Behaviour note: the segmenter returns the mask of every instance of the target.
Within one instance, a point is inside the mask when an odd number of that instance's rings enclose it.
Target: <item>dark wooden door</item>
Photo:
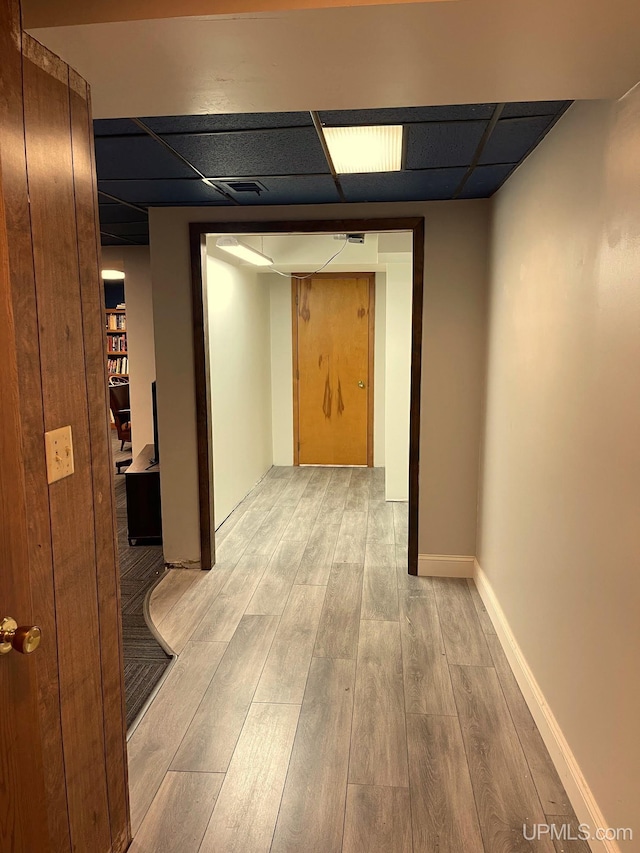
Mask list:
[[[18,622],[38,624],[44,632],[40,648],[27,658],[12,652],[0,658],[0,686],[4,703],[0,726],[0,835],[3,849],[63,853],[70,851],[125,851],[130,839],[128,810],[119,593],[107,411],[106,372],[90,104],[87,84],[64,63],[20,30],[18,2],[0,0],[0,168],[3,214],[0,229],[3,369],[0,408],[0,524],[2,540],[0,575],[0,616],[13,616]],[[74,444],[75,473],[48,485],[44,432],[70,425]]]
[[[294,342],[294,437],[296,445],[294,457],[297,464],[352,465],[373,465],[373,358],[374,274],[319,274],[308,278],[292,280],[295,304],[293,336]]]

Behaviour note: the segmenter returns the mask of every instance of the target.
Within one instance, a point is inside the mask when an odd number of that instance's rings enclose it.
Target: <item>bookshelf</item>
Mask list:
[[[126,308],[105,309],[105,315],[107,339],[107,364],[109,377],[127,379],[129,374],[127,334],[126,313]]]

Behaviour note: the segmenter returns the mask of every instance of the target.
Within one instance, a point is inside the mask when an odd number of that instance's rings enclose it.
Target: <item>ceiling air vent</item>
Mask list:
[[[266,187],[257,181],[251,180],[233,180],[231,181],[219,182],[221,185],[234,193],[239,194],[254,193],[258,195],[266,191]]]

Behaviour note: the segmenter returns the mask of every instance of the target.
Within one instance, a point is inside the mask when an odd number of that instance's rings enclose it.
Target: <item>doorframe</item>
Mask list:
[[[408,573],[418,575],[419,476],[420,417],[422,357],[422,339],[425,217],[399,217],[393,218],[268,221],[249,221],[193,222],[189,224],[191,269],[192,313],[195,381],[201,568],[207,570],[215,564],[215,532],[213,494],[213,462],[207,354],[208,325],[204,302],[203,281],[204,260],[207,234],[223,234],[227,233],[249,235],[296,234],[373,233],[408,231],[412,233],[412,328],[410,396],[409,485],[408,528]]]
[[[367,422],[366,431],[367,453],[367,467],[373,467],[374,461],[374,383],[375,331],[375,272],[355,272],[337,273],[317,273],[307,277],[322,279],[349,278],[367,278],[369,282],[368,293],[369,298],[368,309],[367,395]],[[297,301],[301,279],[295,276],[304,276],[304,273],[291,273],[292,328],[293,410],[293,454],[294,466],[299,466],[299,378],[297,371],[299,353],[298,340],[298,320]]]

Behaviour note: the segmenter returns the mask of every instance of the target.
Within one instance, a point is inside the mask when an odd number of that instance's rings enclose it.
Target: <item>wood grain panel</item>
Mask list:
[[[223,774],[177,772],[169,772],[164,778],[159,790],[130,848],[128,853],[150,853],[162,850],[184,853],[198,853],[224,778]]]
[[[156,794],[191,721],[212,679],[226,649],[226,643],[194,643],[189,645],[171,670],[159,693],[136,729],[128,744],[131,813],[132,831],[135,836]]]
[[[297,362],[294,366],[296,384],[294,420],[298,426],[298,464],[357,465],[371,465],[372,427],[369,423],[372,412],[372,379],[369,375],[370,352],[373,347],[373,336],[370,332],[370,317],[374,310],[375,277],[371,274],[352,275],[320,274],[297,282],[294,294],[296,309],[294,316],[293,332]]]
[[[554,847],[548,837],[529,841],[524,839],[523,826],[527,826],[527,835],[533,835],[533,825],[545,823],[544,814],[495,670],[491,667],[451,666],[451,674],[470,773],[485,848],[493,853],[513,853],[521,850],[536,853],[553,853]]]
[[[297,705],[275,704],[253,704],[250,709],[200,849],[202,853],[214,853],[223,850],[227,853],[269,853],[300,710]]]
[[[36,660],[25,659],[13,652],[0,662],[0,683],[5,709],[0,716],[0,785],[3,789],[2,806],[0,813],[0,835],[4,846],[16,853],[29,853],[33,850],[50,851],[40,737]],[[0,558],[2,569],[0,576],[0,594],[5,613],[21,621],[32,619],[29,576],[24,570],[29,558],[28,548],[27,507],[25,501],[25,478],[23,465],[15,330],[11,299],[11,290],[2,175],[0,170],[0,339],[5,357],[0,377],[0,414],[2,418],[2,440],[0,444],[0,463],[2,467],[0,482]],[[0,29],[7,30],[6,9],[0,6]],[[23,794],[33,790],[33,799]]]
[[[343,853],[412,853],[413,849],[412,840],[411,815],[409,791],[404,788],[394,788],[348,785],[343,848]]]
[[[401,628],[405,701],[406,713],[453,715],[457,714],[435,600],[432,590],[405,590],[400,590]]]
[[[316,523],[311,531],[295,580],[296,584],[314,584],[327,585],[333,560],[333,555],[340,527],[340,523],[330,524]]]
[[[496,634],[487,636],[487,641],[498,677],[521,744],[531,771],[545,815],[558,815],[573,816],[573,810],[558,774],[552,762],[547,749],[526,703]]]
[[[349,782],[356,784],[408,787],[407,747],[402,672],[402,658],[399,623],[395,622],[362,621],[360,627],[349,775]]]
[[[293,586],[284,611],[254,697],[254,702],[302,703],[303,697],[325,594],[325,588],[318,586]]]
[[[76,225],[72,152],[69,129],[71,122],[67,66],[31,38],[23,41],[26,145],[41,356],[45,430],[71,424],[74,446],[75,474],[52,485],[49,490],[55,585],[63,743],[72,846],[81,849],[110,848],[112,843],[108,802],[102,686],[100,676],[102,665],[100,643],[80,643],[68,626],[75,624],[81,611],[84,636],[100,637],[96,564],[92,469],[84,351],[82,305]]]
[[[408,714],[407,727],[413,827],[414,853],[486,853],[482,841],[459,722],[455,717],[437,716],[420,716]],[[513,851],[521,848],[514,846]],[[495,848],[487,847],[487,851]]]
[[[395,545],[389,545],[376,542],[366,544],[364,567],[364,579],[361,618],[386,621],[398,621],[399,616],[395,550]]]
[[[0,48],[2,71],[0,78],[0,153],[2,172],[2,192],[5,206],[7,245],[12,304],[15,323],[15,342],[10,349],[17,357],[23,461],[27,503],[28,557],[21,565],[28,567],[33,607],[32,618],[42,629],[45,637],[55,637],[55,616],[49,499],[43,441],[44,417],[36,294],[33,264],[31,226],[28,198],[23,112],[20,12],[17,0],[5,0],[1,5]],[[56,644],[43,642],[36,658],[46,793],[50,836],[55,850],[64,853],[70,849],[69,822],[63,759],[58,671],[58,652]]]
[[[314,658],[312,662],[291,756],[290,764],[270,853],[298,853],[303,850],[313,853],[341,853],[349,755],[349,739],[351,726],[355,665],[353,661]]]
[[[95,527],[95,570],[97,574],[104,725],[109,812],[113,851],[125,851],[130,840],[129,812],[127,790],[126,726],[119,569],[116,546],[115,503],[111,458],[104,320],[104,294],[100,272],[98,210],[92,123],[87,83],[75,72],[69,69],[69,88],[73,169],[79,274],[85,361],[86,398],[89,415],[89,441]]]
[[[446,651],[449,664],[457,664],[475,666],[492,666],[492,660],[465,578],[431,578],[432,584],[435,594]]]
[[[215,772],[226,772],[252,700],[279,621],[277,616],[244,616],[235,633],[214,676],[171,766],[172,770],[181,770]]]
[[[363,566],[359,564],[335,563],[331,570],[314,652],[314,656],[350,659],[356,659],[357,651],[363,577]]]
[[[305,547],[305,543],[292,540],[282,540],[277,546],[257,587],[246,609],[246,614],[281,615],[286,604],[289,593],[293,585]]]

